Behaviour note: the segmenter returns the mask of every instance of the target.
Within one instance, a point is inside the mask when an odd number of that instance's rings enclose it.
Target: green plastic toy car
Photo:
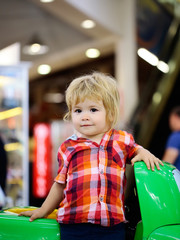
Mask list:
[[[148,170],[144,162],[136,162],[134,168],[134,173],[137,192],[136,196],[138,200],[138,204],[140,208],[140,220],[136,225],[135,236],[133,236],[134,240],[180,240],[180,173],[173,165],[166,163],[160,167],[160,170],[155,169],[155,171]],[[55,219],[55,212],[46,219],[38,219],[32,222],[29,222],[29,218],[17,215],[20,211],[29,210],[29,206],[25,208],[15,208],[3,210],[0,213],[0,240],[33,240],[60,240],[60,232],[59,225]]]
[[[139,202],[141,215],[142,220],[138,223],[136,229],[135,240],[147,239],[148,240],[161,240],[180,239],[180,172],[173,166],[165,162],[164,165],[160,170],[151,171],[147,171],[145,164],[141,162],[136,165],[134,169]]]
[[[141,216],[142,220],[137,224],[135,236],[135,240],[171,240],[175,240],[180,239],[180,172],[173,166],[165,162],[164,165],[160,170],[151,171],[147,171],[145,164],[142,161],[135,166],[134,170],[138,196],[140,208]]]
[[[49,218],[37,219],[33,222],[29,222],[29,218],[27,217],[22,216],[18,216],[19,213],[23,211],[36,209],[33,207],[14,207],[16,208],[7,209],[0,212],[0,240],[54,240],[60,240],[60,232],[59,225],[55,219],[56,217],[55,210],[52,214],[47,217]]]

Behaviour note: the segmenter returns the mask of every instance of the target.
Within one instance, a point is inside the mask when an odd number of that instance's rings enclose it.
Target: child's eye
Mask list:
[[[91,108],[91,112],[95,112],[98,111],[96,108]]]
[[[82,112],[81,109],[76,109],[75,112],[77,113],[81,113]]]

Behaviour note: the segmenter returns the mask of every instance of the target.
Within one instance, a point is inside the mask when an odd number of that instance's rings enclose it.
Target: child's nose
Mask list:
[[[82,117],[82,120],[89,120],[89,115],[86,113],[84,113]]]

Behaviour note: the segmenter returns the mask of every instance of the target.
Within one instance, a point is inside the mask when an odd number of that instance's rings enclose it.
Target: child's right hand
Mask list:
[[[45,216],[41,208],[36,209],[31,211],[26,211],[19,213],[19,216],[25,216],[30,217],[29,221],[31,222],[38,218],[44,218]]]

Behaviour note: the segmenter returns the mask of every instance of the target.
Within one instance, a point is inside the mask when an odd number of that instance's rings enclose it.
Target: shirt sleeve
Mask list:
[[[169,137],[166,145],[166,149],[169,148],[174,148],[178,150],[179,152],[180,148],[180,132],[176,132],[172,133]]]
[[[134,136],[133,138],[132,134],[127,133],[127,135],[128,141],[126,142],[128,145],[128,159],[130,159],[135,156],[137,150],[143,147],[141,146],[136,143],[135,144]]]
[[[64,143],[59,147],[57,155],[57,159],[59,164],[58,174],[55,178],[54,181],[59,183],[63,183],[62,184],[66,183],[66,179],[68,168],[69,163],[68,162],[69,152],[67,148],[65,143]]]

